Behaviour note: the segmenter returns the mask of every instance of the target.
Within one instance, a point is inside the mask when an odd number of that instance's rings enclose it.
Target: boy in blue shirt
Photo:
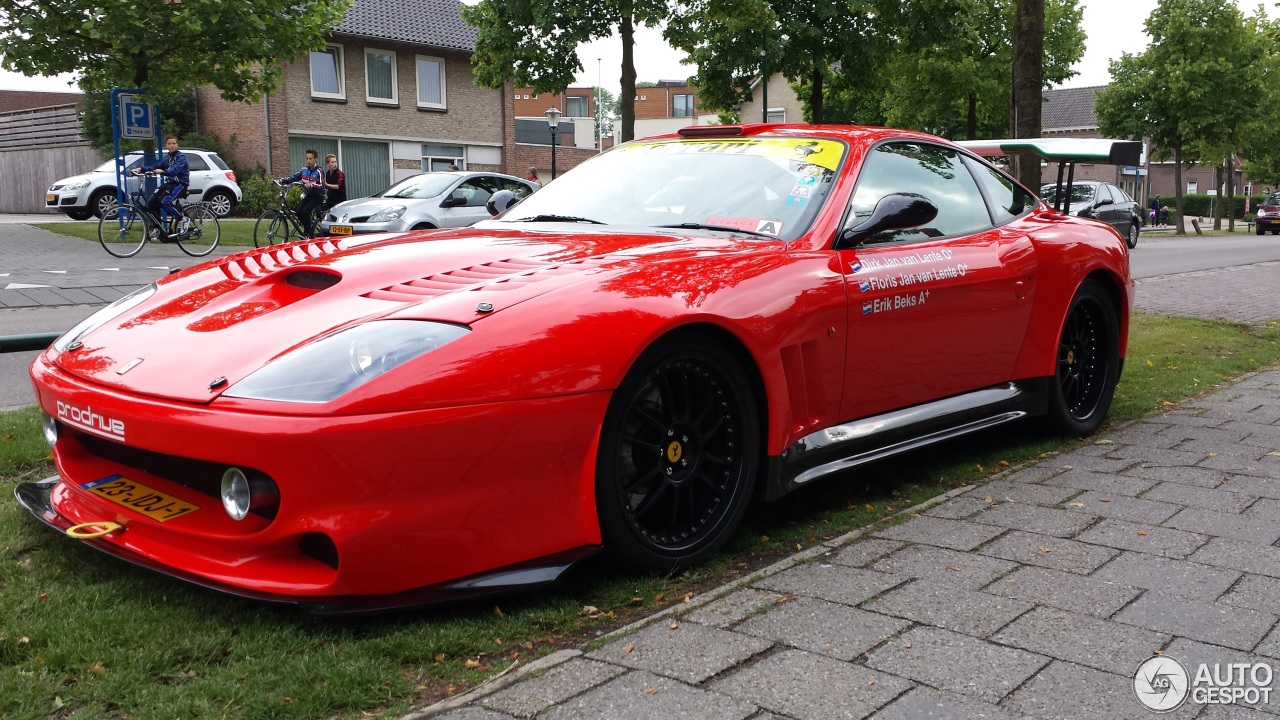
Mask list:
[[[182,225],[179,231],[185,231],[189,220],[181,215],[173,203],[190,184],[190,174],[187,158],[179,149],[179,143],[176,136],[170,135],[165,137],[165,148],[168,154],[154,165],[144,167],[141,171],[153,173],[163,176],[164,180],[160,187],[154,192],[148,202],[148,206],[157,217],[163,217],[160,210],[165,210],[170,218],[182,218]]]
[[[305,234],[308,238],[314,236],[314,213],[325,200],[324,174],[317,164],[318,152],[313,149],[306,149],[306,165],[292,176],[281,179],[281,184],[288,185],[299,182],[304,186],[304,197],[296,211],[302,223]]]

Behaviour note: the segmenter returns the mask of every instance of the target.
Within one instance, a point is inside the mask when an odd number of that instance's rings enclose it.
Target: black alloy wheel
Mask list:
[[[1056,369],[1050,404],[1050,419],[1058,429],[1071,435],[1086,436],[1092,434],[1100,427],[1110,406],[1119,375],[1118,328],[1115,308],[1106,290],[1096,280],[1086,280],[1073,298],[1062,329],[1058,346]]]
[[[646,572],[670,572],[701,563],[731,536],[745,512],[760,464],[761,439],[755,398],[740,364],[719,344],[666,339],[645,352],[614,395],[606,415],[597,462],[596,498],[605,550],[625,568]]]

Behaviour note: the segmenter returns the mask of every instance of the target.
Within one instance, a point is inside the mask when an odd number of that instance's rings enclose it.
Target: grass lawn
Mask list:
[[[363,619],[315,619],[292,610],[229,598],[130,566],[52,532],[19,509],[11,497],[14,484],[51,475],[36,410],[0,414],[0,716],[6,718],[351,718],[392,716],[416,704],[459,692],[511,666],[565,646],[581,646],[609,629],[682,600],[688,594],[740,578],[781,555],[843,534],[922,500],[1078,442],[1047,437],[1031,424],[1002,429],[866,467],[792,494],[772,505],[753,508],[728,550],[706,566],[671,579],[621,576],[598,562],[589,563],[552,591]],[[1238,374],[1275,363],[1280,357],[1280,336],[1275,323],[1250,325],[1136,314],[1133,319],[1128,360],[1111,415],[1111,425],[1127,422],[1193,397]]]
[[[256,219],[229,218],[219,220],[220,235],[219,246],[237,246],[254,247],[253,234]],[[92,220],[49,223],[41,223],[35,226],[56,233],[80,238],[98,243],[98,222],[96,218]]]

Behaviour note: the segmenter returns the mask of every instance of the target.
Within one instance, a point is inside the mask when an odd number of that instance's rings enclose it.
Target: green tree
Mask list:
[[[212,84],[229,100],[254,100],[276,87],[281,74],[280,60],[291,60],[324,45],[326,36],[341,20],[351,0],[255,0],[251,3],[230,3],[215,0],[0,0],[0,66],[29,76],[77,73],[83,90],[106,90],[121,84],[161,92],[177,92],[194,85]]]
[[[884,100],[885,116],[890,125],[919,129],[953,139],[1011,136],[1013,36],[1017,10],[1016,0],[908,0],[899,8],[897,34],[899,51],[889,61],[889,85]],[[1073,75],[1070,67],[1083,55],[1084,37],[1078,0],[1044,0],[1045,28],[1041,88],[1064,81]]]
[[[583,68],[575,50],[579,44],[610,35],[616,26],[623,46],[620,85],[621,140],[626,141],[634,137],[634,102],[636,83],[634,56],[634,31],[636,24],[651,28],[666,19],[669,5],[663,0],[607,0],[585,3],[550,0],[480,0],[479,4],[462,7],[462,19],[479,29],[473,58],[476,82],[484,87],[500,88],[508,81],[533,88],[537,92],[561,93]]]
[[[1094,109],[1103,135],[1136,139],[1149,138],[1159,148],[1172,154],[1175,165],[1175,206],[1177,210],[1176,234],[1184,234],[1182,164],[1206,157],[1217,160],[1241,145],[1250,126],[1249,113],[1235,97],[1257,103],[1244,92],[1232,92],[1228,87],[1239,87],[1240,73],[1252,73],[1258,60],[1250,60],[1252,49],[1238,53],[1230,46],[1237,43],[1253,46],[1248,27],[1260,32],[1265,22],[1257,18],[1248,26],[1236,6],[1224,0],[1161,0],[1144,25],[1152,44],[1138,55],[1126,53],[1111,64],[1112,83],[1100,92]]]
[[[84,136],[92,146],[107,154],[112,153],[114,146],[113,126],[110,110],[110,93],[106,90],[90,90],[85,93],[82,108],[81,130]],[[186,139],[195,129],[196,117],[196,103],[190,88],[183,91],[158,93],[148,99],[159,109],[162,123],[161,135],[176,134],[185,145],[189,145]],[[144,144],[140,141],[122,141],[121,146],[124,151],[143,148]]]
[[[614,123],[619,113],[619,102],[617,97],[608,89],[601,87],[594,87],[593,91],[596,101],[596,119],[599,137],[612,137],[614,130]]]

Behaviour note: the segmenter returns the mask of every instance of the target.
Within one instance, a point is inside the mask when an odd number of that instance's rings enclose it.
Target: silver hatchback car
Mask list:
[[[344,235],[467,226],[490,217],[486,205],[491,195],[500,190],[509,190],[522,200],[537,189],[529,182],[513,176],[488,172],[450,171],[422,173],[397,182],[387,189],[373,196],[342,202],[330,209],[319,225],[320,232],[331,235]]]

